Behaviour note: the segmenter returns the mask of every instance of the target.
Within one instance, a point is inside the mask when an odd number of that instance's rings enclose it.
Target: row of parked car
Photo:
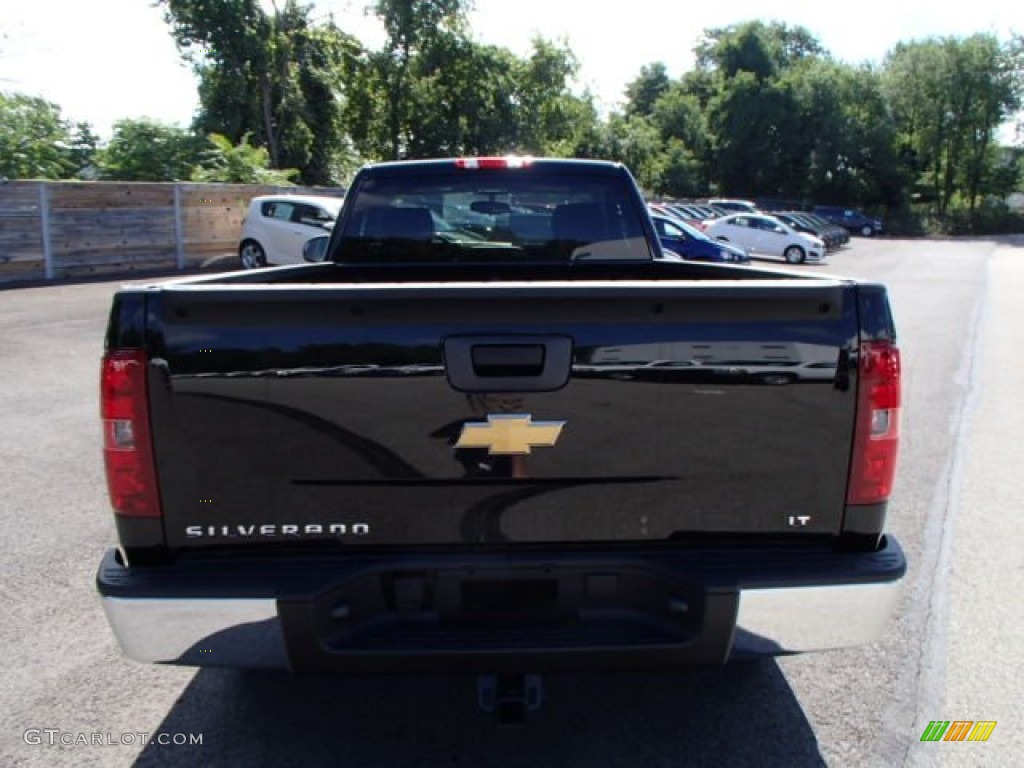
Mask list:
[[[761,211],[753,202],[733,199],[713,199],[702,203],[680,202],[649,202],[649,210],[665,249],[685,259],[745,263],[751,255],[777,257],[794,264],[823,261],[828,253],[849,243],[851,232],[870,237],[882,231],[882,221],[868,217],[854,209],[820,205],[811,211]]]
[[[823,206],[810,211],[761,211],[749,200],[714,199],[703,203],[675,202],[649,202],[649,212],[663,247],[671,258],[719,262],[748,263],[752,256],[780,257],[789,263],[822,262],[827,254],[848,244],[851,231],[871,237],[882,230],[882,222],[866,217],[856,210]],[[309,239],[329,231],[337,218],[343,201],[341,197],[290,195],[273,195],[253,198],[244,221],[238,254],[242,267],[250,269],[271,265],[303,263],[302,248]]]

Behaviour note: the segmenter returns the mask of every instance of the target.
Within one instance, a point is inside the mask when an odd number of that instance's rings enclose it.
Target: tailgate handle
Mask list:
[[[456,336],[445,338],[443,346],[446,372],[450,385],[459,391],[480,392],[514,392],[547,391],[559,389],[567,383],[571,369],[572,341],[569,336]]]
[[[545,347],[541,344],[479,344],[471,346],[471,357],[474,373],[480,377],[529,376],[538,376],[542,374],[545,356]]]

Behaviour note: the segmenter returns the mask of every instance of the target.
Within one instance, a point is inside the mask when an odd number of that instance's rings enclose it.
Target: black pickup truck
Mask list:
[[[109,621],[126,655],[147,662],[357,673],[452,672],[479,674],[719,663],[748,654],[784,654],[869,642],[887,626],[907,563],[897,542],[883,532],[899,437],[900,370],[893,323],[883,285],[792,271],[676,261],[662,254],[639,191],[624,166],[594,161],[473,158],[378,164],[358,172],[332,234],[306,245],[309,264],[178,280],[120,290],[113,299],[101,376],[104,455],[120,545],[104,556],[96,580]]]

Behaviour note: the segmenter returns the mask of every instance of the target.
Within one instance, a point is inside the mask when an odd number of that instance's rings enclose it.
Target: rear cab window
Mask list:
[[[439,263],[507,261],[571,262],[589,260],[650,260],[654,258],[644,227],[645,213],[627,174],[574,170],[571,166],[531,168],[460,168],[453,162],[426,165],[415,173],[389,174],[385,167],[360,176],[349,195],[353,204],[346,214],[341,235],[334,244],[333,261],[350,263]]]

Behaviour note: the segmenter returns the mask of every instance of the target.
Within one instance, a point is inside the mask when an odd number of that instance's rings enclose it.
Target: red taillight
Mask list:
[[[464,169],[496,169],[521,168],[529,166],[533,162],[533,157],[528,157],[507,156],[505,157],[495,157],[461,158],[455,161],[457,167]]]
[[[852,505],[880,503],[888,499],[892,489],[899,439],[901,394],[899,349],[890,341],[862,343],[860,354],[857,417],[847,502]]]
[[[106,354],[102,360],[100,405],[103,431],[103,447],[109,495],[115,514],[134,517],[159,517],[161,513],[157,491],[148,417],[148,401],[146,387],[146,356],[142,350],[116,350]]]

